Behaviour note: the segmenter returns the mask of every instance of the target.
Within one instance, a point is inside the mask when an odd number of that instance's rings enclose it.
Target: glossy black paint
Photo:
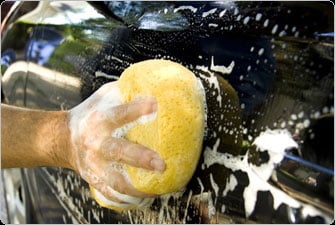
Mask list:
[[[219,2],[121,2],[117,3],[91,2],[85,7],[98,12],[98,17],[84,19],[78,23],[66,22],[60,24],[17,21],[18,16],[26,13],[25,6],[31,3],[22,3],[9,22],[13,24],[6,32],[2,41],[2,75],[16,62],[26,62],[6,80],[2,80],[2,101],[19,106],[48,109],[69,109],[82,101],[105,83],[115,79],[96,76],[96,71],[118,77],[126,67],[136,62],[152,58],[167,58],[185,65],[201,77],[196,66],[225,65],[235,62],[234,70],[229,75],[216,73],[222,89],[231,87],[236,91],[225,100],[237,98],[235,106],[224,112],[217,111],[214,99],[208,99],[212,119],[209,123],[210,129],[204,145],[213,145],[216,140],[213,132],[218,132],[219,126],[233,120],[233,127],[242,125],[248,129],[247,133],[240,134],[237,145],[233,145],[235,140],[226,135],[219,151],[240,154],[246,151],[242,144],[242,140],[251,142],[248,136],[255,136],[267,127],[285,123],[284,127],[294,133],[297,122],[292,125],[288,123],[292,116],[304,112],[300,120],[308,119],[313,122],[296,139],[301,145],[302,157],[333,169],[332,133],[334,125],[333,112],[326,111],[327,120],[320,118],[313,119],[308,116],[334,107],[334,59],[333,50],[334,26],[332,6],[329,2],[232,2],[223,4]],[[25,169],[24,173],[31,200],[32,217],[30,221],[38,223],[86,222],[97,223],[134,222],[127,213],[117,213],[97,206],[87,193],[87,184],[71,171],[53,168],[43,169]],[[174,222],[183,222],[184,210],[188,210],[187,223],[211,222],[195,204],[187,208],[185,204],[190,190],[194,195],[201,192],[197,177],[202,180],[206,191],[213,191],[209,176],[211,172],[217,180],[223,181],[218,184],[221,193],[224,188],[227,174],[234,174],[239,180],[238,186],[225,197],[217,196],[216,209],[226,206],[225,215],[233,218],[232,223],[246,223],[242,194],[245,187],[251,182],[242,171],[231,172],[222,166],[216,165],[206,170],[201,168],[201,158],[198,168],[183,197],[170,204],[178,205]],[[258,192],[255,210],[248,219],[261,223],[324,223],[325,219],[318,217],[302,218],[300,210],[282,204],[276,211],[272,208],[273,200],[268,192]],[[287,176],[289,163],[283,163],[278,170],[278,182],[312,198],[307,201],[321,200],[326,211],[333,215],[333,195],[330,190],[333,177],[320,177],[318,191],[299,178]],[[71,78],[71,82],[55,81],[40,74],[40,66],[59,72],[53,76]],[[158,198],[151,208],[151,216],[158,214],[162,204]],[[72,8],[63,3],[57,7],[66,12]],[[215,121],[222,112],[228,121]],[[140,212],[135,212],[140,221],[147,221]],[[148,27],[149,20],[159,21],[159,26],[154,24]],[[207,97],[214,91],[206,84]],[[192,6],[195,11],[179,7]],[[311,138],[310,133],[316,134],[317,139]],[[49,18],[40,11],[41,18]]]

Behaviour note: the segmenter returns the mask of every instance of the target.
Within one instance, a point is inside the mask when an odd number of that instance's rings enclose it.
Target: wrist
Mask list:
[[[68,124],[68,111],[47,111],[27,109],[10,106],[1,104],[1,112],[1,160],[3,168],[22,167],[56,166],[75,169],[73,161],[73,147],[70,136],[70,132]]]
[[[71,132],[69,128],[69,111],[61,111],[59,112],[55,112],[55,116],[56,120],[51,124],[53,131],[53,139],[52,141],[53,145],[52,147],[53,163],[55,166],[62,167],[75,170],[74,153],[74,149],[73,144],[71,140]]]

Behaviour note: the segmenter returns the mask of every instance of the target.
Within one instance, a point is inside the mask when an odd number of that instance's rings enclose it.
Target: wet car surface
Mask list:
[[[26,218],[28,222],[61,223],[79,222],[84,223],[225,223],[330,223],[334,216],[334,14],[331,2],[119,2],[58,2],[23,3],[17,4],[2,33],[2,100],[9,104],[26,107],[52,110],[69,109],[81,102],[106,82],[116,81],[125,68],[138,61],[155,58],[166,58],[180,63],[195,73],[205,87],[207,106],[207,131],[204,139],[202,156],[192,180],[183,191],[156,199],[150,208],[119,213],[99,206],[91,197],[87,183],[72,171],[56,168],[22,169],[23,190],[25,194]],[[29,12],[26,7],[35,9]]]

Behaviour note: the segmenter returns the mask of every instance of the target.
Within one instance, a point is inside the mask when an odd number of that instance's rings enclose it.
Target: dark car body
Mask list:
[[[189,68],[204,83],[208,110],[207,130],[203,145],[203,152],[194,176],[185,189],[179,193],[160,197],[149,208],[122,212],[100,207],[91,196],[87,183],[74,172],[66,169],[50,167],[20,170],[20,188],[27,223],[255,223],[330,223],[334,216],[334,8],[331,2],[249,2],[243,1],[169,2],[100,2],[42,1],[17,3],[7,18],[1,44],[2,102],[23,107],[50,110],[68,110],[81,102],[106,82],[117,80],[123,70],[132,64],[146,59],[161,58],[173,60]],[[298,145],[290,145],[282,153],[282,161],[272,164],[272,149],[261,149],[257,142],[264,134],[273,134],[275,138],[271,145],[279,146],[278,138],[284,136]],[[270,169],[269,178],[261,172]],[[4,184],[12,177],[5,175]],[[13,204],[8,198],[8,209]]]

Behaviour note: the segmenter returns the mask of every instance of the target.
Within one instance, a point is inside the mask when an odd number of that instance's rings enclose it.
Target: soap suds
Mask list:
[[[95,77],[103,77],[108,79],[117,80],[119,79],[119,76],[115,75],[113,75],[107,74],[101,71],[96,71],[95,73]]]
[[[225,196],[227,195],[228,191],[233,191],[237,185],[238,183],[237,179],[236,178],[232,173],[229,178],[230,179],[226,181],[226,185],[222,195]]]
[[[224,74],[230,74],[232,71],[235,65],[235,63],[233,60],[228,67],[221,65],[214,65],[214,56],[212,56],[211,59],[211,63],[210,68],[212,71]]]
[[[174,13],[175,13],[181,10],[190,10],[194,13],[198,12],[197,11],[197,8],[196,8],[192,6],[181,6],[179,7],[174,9]]]
[[[220,164],[233,171],[237,171],[239,170],[245,172],[248,176],[250,182],[248,186],[245,187],[243,195],[246,217],[250,216],[253,211],[257,200],[257,191],[270,191],[273,197],[273,208],[276,209],[283,203],[295,208],[301,208],[306,215],[316,216],[314,215],[322,215],[324,214],[314,207],[303,204],[288,195],[284,192],[268,183],[267,181],[276,163],[279,163],[283,158],[286,149],[293,147],[297,147],[297,143],[293,139],[288,131],[279,129],[277,130],[267,130],[263,132],[255,139],[254,144],[259,151],[263,151],[268,150],[270,159],[269,161],[258,168],[254,165],[248,163],[248,151],[245,156],[236,156],[226,153],[221,153],[217,151],[217,142],[212,148],[206,147],[204,154],[204,162],[205,166],[209,167],[215,164]],[[223,193],[223,197],[227,194],[228,190],[233,190],[237,185],[237,180],[231,176]]]
[[[218,195],[219,189],[219,187],[215,181],[213,177],[212,173],[210,173],[210,179],[211,185],[215,193],[215,197],[219,196]]]
[[[203,19],[204,18],[210,15],[210,14],[214,14],[217,10],[217,8],[214,8],[206,12],[203,12],[202,14]]]
[[[137,125],[142,124],[144,124],[154,120],[156,118],[157,114],[157,112],[155,112],[150,114],[144,115],[140,117],[136,120],[126,124],[123,126],[116,129],[112,132],[112,137],[119,138],[124,138],[128,131]]]

